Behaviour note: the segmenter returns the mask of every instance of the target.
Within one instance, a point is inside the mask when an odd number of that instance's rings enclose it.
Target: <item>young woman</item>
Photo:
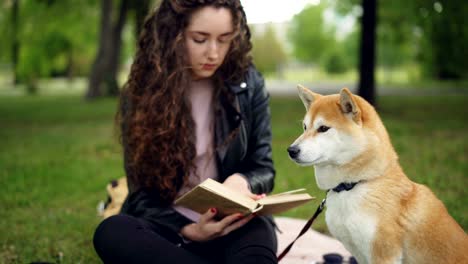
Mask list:
[[[264,87],[264,81],[254,67],[248,54],[251,49],[250,34],[243,9],[239,0],[163,0],[158,9],[147,18],[138,43],[138,49],[128,80],[122,94],[118,118],[121,128],[125,167],[129,186],[129,195],[119,215],[108,218],[99,225],[94,236],[94,245],[97,253],[105,263],[276,263],[276,250],[277,244],[272,218],[234,214],[221,219],[216,218],[216,208],[212,208],[202,215],[173,205],[175,199],[205,179],[212,178],[255,199],[272,191],[275,172],[272,161],[269,97]]]

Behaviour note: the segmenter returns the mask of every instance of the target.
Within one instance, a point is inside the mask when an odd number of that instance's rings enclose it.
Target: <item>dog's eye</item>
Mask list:
[[[324,125],[320,126],[317,130],[318,133],[323,133],[329,130],[330,128],[331,127],[323,126]]]
[[[304,132],[307,128],[305,124],[304,123],[303,126]]]

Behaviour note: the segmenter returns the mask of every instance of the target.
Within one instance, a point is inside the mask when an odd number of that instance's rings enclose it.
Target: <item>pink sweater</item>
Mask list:
[[[191,104],[192,109],[191,110],[192,116],[195,122],[196,148],[196,159],[195,157],[196,172],[192,171],[189,177],[189,184],[183,187],[179,192],[178,197],[185,193],[204,180],[210,178],[217,180],[218,179],[214,148],[214,110],[213,97],[214,87],[212,81],[209,79],[203,79],[201,80],[193,81],[188,94]],[[199,220],[200,214],[186,208],[178,206],[174,206],[174,209],[190,219],[196,222]]]

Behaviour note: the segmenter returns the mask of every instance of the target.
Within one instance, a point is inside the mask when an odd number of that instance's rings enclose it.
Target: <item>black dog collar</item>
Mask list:
[[[359,182],[355,182],[347,183],[345,182],[341,183],[331,190],[338,193],[342,191],[348,191],[354,188],[357,184],[361,182],[360,180]]]

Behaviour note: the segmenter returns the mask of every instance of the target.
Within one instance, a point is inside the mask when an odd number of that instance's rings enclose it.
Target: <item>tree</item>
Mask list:
[[[336,48],[330,50],[325,54],[322,62],[322,66],[328,74],[338,74],[346,72],[348,69],[348,65],[347,58],[345,53],[341,48],[341,42],[340,45]]]
[[[6,37],[0,43],[0,60],[7,62],[12,70],[14,78],[18,82],[25,84],[28,92],[33,94],[38,88],[38,79],[60,76],[72,76],[83,72],[88,67],[95,37],[95,29],[91,26],[96,18],[95,5],[96,0],[38,1],[24,1],[14,0],[6,2],[5,9],[0,9],[0,30]]]
[[[402,5],[401,1],[396,0],[392,1],[379,2],[379,6],[377,10],[377,14],[379,22],[377,28],[377,37],[376,53],[378,66],[384,68],[385,77],[384,75],[386,81],[391,81],[390,77],[390,73],[393,69],[415,63],[416,55],[415,50],[418,44],[418,40],[415,38],[414,31],[415,27],[413,22],[409,22],[414,13],[410,11],[413,8],[408,8],[408,5]]]
[[[359,75],[358,94],[361,96],[374,106],[376,105],[375,90],[375,58],[376,36],[376,30],[377,18],[376,14],[377,6],[376,0],[362,0],[363,14],[361,20],[361,31],[360,52]]]
[[[13,0],[12,9],[11,21],[12,27],[12,48],[11,53],[12,51],[12,58],[13,78],[13,82],[15,85],[18,84],[17,71],[17,67],[18,63],[20,46],[18,37],[18,33],[19,25],[18,27],[19,13],[19,4],[20,0]]]
[[[280,66],[286,62],[287,57],[283,47],[278,39],[274,28],[272,24],[267,24],[263,32],[256,34],[254,30],[252,40],[253,46],[252,55],[257,68],[259,69],[259,71],[265,74],[272,73],[278,70]]]
[[[468,78],[468,51],[466,48],[468,45],[468,29],[466,26],[466,16],[468,12],[468,4],[452,0],[436,2],[429,2],[420,0],[415,2],[414,11],[418,14],[416,22],[423,35],[420,54],[424,70],[427,76],[441,80]]]
[[[360,39],[360,29],[358,28],[354,28],[351,32],[347,34],[345,38],[343,40],[339,41],[338,46],[343,54],[343,56],[345,59],[347,65],[351,67],[356,68],[358,67],[359,54],[358,54]]]
[[[91,69],[89,80],[88,90],[85,96],[86,99],[93,99],[105,95],[117,95],[119,90],[117,79],[122,41],[122,31],[130,5],[130,0],[121,0],[118,14],[113,13],[114,2],[113,0],[101,0],[101,15],[99,39],[99,46],[96,57]]]
[[[127,17],[130,13],[134,14],[135,24],[135,39],[137,39],[142,27],[145,18],[150,8],[150,3],[159,3],[159,1],[142,0],[138,1],[120,0],[120,7],[118,13],[113,12],[114,0],[101,0],[101,15],[99,45],[98,51],[90,73],[88,90],[85,96],[88,100],[103,96],[116,96],[119,92],[119,86],[117,80],[118,73],[120,65],[120,57],[122,45],[122,33]]]
[[[468,45],[468,29],[465,25],[466,15],[468,11],[468,5],[454,0],[435,1],[417,0],[411,1],[399,0],[380,1],[377,10],[379,21],[377,38],[379,43],[378,48],[378,64],[387,67],[393,67],[412,61],[417,63],[427,78],[443,80],[448,79],[459,79],[468,77],[468,50],[463,48]],[[344,13],[349,13],[359,5],[358,0],[334,0],[335,10]]]
[[[337,0],[333,2],[335,10],[339,13],[344,14],[356,13],[356,10],[362,10],[361,14],[357,14],[360,24],[359,50],[358,52],[359,56],[358,63],[359,76],[358,85],[358,94],[375,106],[376,105],[375,90],[375,70],[376,60],[375,56],[376,52],[376,40],[377,18],[377,0],[343,0],[339,1]]]
[[[11,65],[13,80],[14,85],[18,84],[18,78],[17,69],[19,58],[20,47],[19,36],[19,20],[20,0],[12,0],[1,4],[2,8],[0,8],[0,31],[4,37],[0,43],[0,62],[6,63]]]
[[[295,57],[304,62],[313,63],[317,63],[321,60],[322,56],[327,49],[334,46],[335,39],[332,31],[328,31],[326,30],[322,16],[325,8],[323,4],[318,5],[310,5],[305,8],[299,13],[293,17],[289,33],[289,37],[293,46],[293,53]]]

